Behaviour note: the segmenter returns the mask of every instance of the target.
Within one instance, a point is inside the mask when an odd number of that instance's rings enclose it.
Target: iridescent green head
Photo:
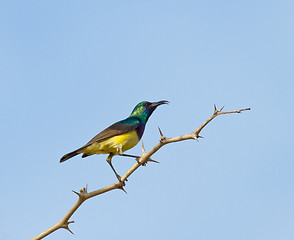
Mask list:
[[[136,105],[136,106],[132,112],[130,116],[134,116],[139,117],[144,120],[147,121],[148,119],[156,108],[160,105],[169,103],[168,101],[162,100],[163,101],[153,102],[143,101]]]

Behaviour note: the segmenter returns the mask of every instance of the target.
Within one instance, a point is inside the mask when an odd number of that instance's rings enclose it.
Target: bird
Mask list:
[[[72,152],[66,154],[60,159],[60,163],[65,161],[79,154],[83,154],[81,158],[84,158],[94,154],[109,154],[106,160],[115,174],[118,180],[121,181],[121,177],[117,173],[111,162],[114,155],[118,155],[131,157],[138,158],[138,156],[124,154],[122,153],[134,147],[139,142],[143,135],[147,121],[155,109],[159,106],[163,104],[168,104],[169,102],[165,100],[161,100],[163,101],[153,102],[143,101],[137,104],[129,116],[125,119],[117,122],[102,131],[90,140],[88,143]]]

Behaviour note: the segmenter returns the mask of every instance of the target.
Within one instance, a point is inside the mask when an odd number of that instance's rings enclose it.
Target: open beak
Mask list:
[[[155,108],[159,106],[160,105],[164,104],[168,104],[169,102],[165,100],[161,100],[163,101],[153,102],[150,106],[150,107]]]

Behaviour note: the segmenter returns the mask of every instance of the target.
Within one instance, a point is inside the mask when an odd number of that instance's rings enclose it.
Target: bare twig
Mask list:
[[[199,140],[197,139],[202,137],[199,134],[205,126],[217,116],[225,114],[238,113],[249,110],[251,108],[247,108],[234,111],[227,111],[223,112],[223,107],[218,110],[214,104],[214,113],[200,126],[196,130],[189,134],[171,138],[166,138],[163,134],[160,128],[158,128],[161,137],[159,142],[148,152],[145,151],[144,146],[142,141],[142,152],[141,156],[133,166],[121,177],[121,181],[118,181],[106,187],[87,193],[87,186],[78,192],[72,191],[78,195],[78,200],[60,221],[43,232],[36,236],[30,240],[38,240],[43,238],[57,230],[63,228],[67,230],[73,234],[73,232],[69,229],[69,225],[75,221],[69,221],[69,220],[76,210],[80,207],[82,203],[88,199],[112,190],[117,189],[124,190],[122,191],[126,192],[123,187],[125,186],[125,181],[136,169],[145,164],[149,161],[154,162],[150,157],[162,147],[167,144],[171,143],[191,139]]]

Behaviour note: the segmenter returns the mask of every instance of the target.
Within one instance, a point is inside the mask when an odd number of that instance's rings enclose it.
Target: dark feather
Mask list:
[[[77,151],[78,150],[74,151],[64,155],[60,160],[60,162],[63,162],[79,154]]]
[[[134,130],[138,127],[140,122],[139,119],[135,118],[136,117],[132,117],[118,122],[112,125],[104,130],[98,134],[93,138],[85,145],[81,148],[80,149],[87,147],[96,142],[100,142],[109,138],[126,133]]]

